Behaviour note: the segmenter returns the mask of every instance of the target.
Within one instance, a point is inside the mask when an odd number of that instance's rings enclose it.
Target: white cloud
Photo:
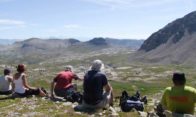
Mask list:
[[[108,7],[112,9],[115,9],[119,7],[126,6],[131,2],[135,0],[81,0],[84,1],[92,3],[99,5]]]
[[[81,27],[80,25],[74,24],[68,24],[63,26],[65,27],[63,28],[68,29],[77,29]]]
[[[107,5],[105,6],[110,5],[123,5],[130,4],[128,3],[135,1],[133,0],[82,0],[85,1],[90,2],[102,5]]]
[[[163,5],[168,3],[172,3],[177,2],[184,1],[186,0],[81,0],[84,1],[89,2],[99,5],[105,6],[113,9],[124,8],[130,7],[134,8],[147,7],[151,7],[157,5]]]
[[[24,28],[28,25],[23,21],[15,20],[7,19],[0,19],[0,31],[5,31],[18,28]]]
[[[19,26],[24,26],[25,24],[25,22],[16,20],[6,19],[0,19],[0,25],[6,25]]]

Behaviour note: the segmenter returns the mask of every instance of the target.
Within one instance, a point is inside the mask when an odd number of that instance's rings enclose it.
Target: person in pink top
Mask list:
[[[56,94],[56,96],[67,98],[66,97],[68,94],[69,96],[69,93],[74,91],[75,90],[73,85],[72,82],[73,78],[75,80],[81,79],[71,70],[73,69],[72,66],[68,65],[69,66],[66,66],[64,71],[62,71],[59,73],[57,75],[53,80],[51,84],[51,97],[54,98]]]

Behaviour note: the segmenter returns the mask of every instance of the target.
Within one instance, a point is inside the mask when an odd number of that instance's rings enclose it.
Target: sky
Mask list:
[[[81,40],[87,40],[91,39],[95,37],[107,37],[123,39],[146,39],[153,33],[164,27],[164,26],[178,18],[180,18],[189,13],[196,10],[196,0],[0,0],[0,39],[26,39],[34,37],[41,38],[75,38]]]

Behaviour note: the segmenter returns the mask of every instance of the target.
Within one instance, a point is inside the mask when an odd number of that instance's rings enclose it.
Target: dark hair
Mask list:
[[[24,64],[20,64],[17,66],[17,70],[20,74],[21,73],[25,71],[25,65]]]
[[[7,68],[5,68],[4,71],[4,75],[9,75],[11,72],[11,70]]]
[[[173,73],[173,78],[172,79],[174,84],[177,85],[185,85],[186,81],[185,74],[183,73]]]

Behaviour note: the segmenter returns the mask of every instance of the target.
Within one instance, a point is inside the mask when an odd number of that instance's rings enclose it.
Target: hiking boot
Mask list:
[[[42,87],[39,89],[45,93],[45,96],[43,97],[49,98],[50,96],[46,90]]]

